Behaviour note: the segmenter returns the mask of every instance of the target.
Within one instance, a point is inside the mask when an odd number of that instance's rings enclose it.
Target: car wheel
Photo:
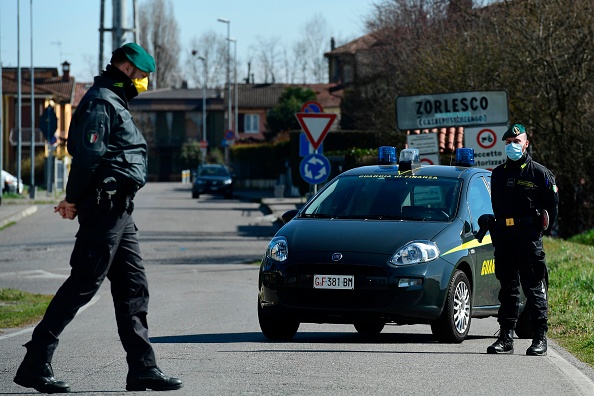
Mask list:
[[[471,309],[472,293],[468,279],[464,272],[457,270],[454,274],[450,283],[448,290],[444,309],[440,317],[431,324],[432,333],[439,342],[458,343],[463,342],[469,331],[471,319]]]
[[[381,333],[385,325],[386,324],[382,321],[367,320],[369,321],[363,321],[354,323],[354,326],[358,333],[365,335],[373,335]]]
[[[192,192],[192,198],[194,199],[198,199],[200,195],[198,192]]]
[[[274,315],[264,312],[259,301],[258,302],[258,317],[261,330],[265,337],[271,340],[279,341],[286,340],[290,340],[296,333],[299,327],[300,323],[296,321],[287,318],[281,315]]]

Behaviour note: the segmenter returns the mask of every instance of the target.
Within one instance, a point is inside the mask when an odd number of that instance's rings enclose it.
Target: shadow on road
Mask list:
[[[431,334],[401,333],[381,333],[377,335],[362,335],[355,332],[351,333],[339,332],[298,332],[293,339],[281,342],[286,343],[305,343],[348,344],[439,344]],[[151,337],[150,339],[152,343],[186,343],[190,344],[231,343],[261,342],[268,343],[279,343],[275,341],[270,341],[260,332],[244,332],[240,333],[228,333],[196,334],[171,336]],[[468,339],[484,339],[493,337],[477,336],[469,336]]]

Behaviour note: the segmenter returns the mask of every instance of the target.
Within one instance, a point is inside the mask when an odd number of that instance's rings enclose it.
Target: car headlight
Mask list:
[[[205,180],[199,179],[197,179],[196,182],[196,184],[201,184],[199,185],[204,184],[205,184]]]
[[[287,260],[288,256],[288,246],[287,241],[285,237],[274,237],[269,243],[266,252],[266,257],[275,261],[280,262]]]
[[[408,243],[396,251],[389,261],[392,266],[397,266],[415,264],[427,262],[434,260],[439,257],[440,252],[436,244],[431,241],[413,241]]]
[[[228,180],[224,180],[223,184],[228,185],[232,183],[232,180],[230,179],[226,179]]]

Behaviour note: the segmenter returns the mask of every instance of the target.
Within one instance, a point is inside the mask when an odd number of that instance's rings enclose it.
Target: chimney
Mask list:
[[[67,82],[70,80],[70,63],[69,63],[66,61],[65,60],[62,64],[62,71],[63,75],[62,77],[62,81]]]
[[[334,37],[331,37],[331,50],[332,52],[335,48],[335,41]]]

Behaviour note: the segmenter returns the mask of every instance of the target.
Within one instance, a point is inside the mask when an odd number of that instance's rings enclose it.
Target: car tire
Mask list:
[[[200,196],[201,195],[197,192],[192,192],[192,198],[194,199],[198,199]]]
[[[459,270],[456,270],[450,282],[447,293],[445,305],[441,316],[431,324],[432,333],[439,342],[450,343],[459,343],[465,340],[470,329],[472,292],[469,281],[465,273]]]
[[[364,335],[375,335],[381,333],[385,325],[384,321],[370,320],[362,321],[354,323],[354,326],[358,333]]]
[[[292,339],[297,332],[300,324],[299,322],[289,319],[281,315],[274,315],[264,312],[259,301],[258,302],[258,316],[260,328],[265,337],[274,341],[283,341]]]

